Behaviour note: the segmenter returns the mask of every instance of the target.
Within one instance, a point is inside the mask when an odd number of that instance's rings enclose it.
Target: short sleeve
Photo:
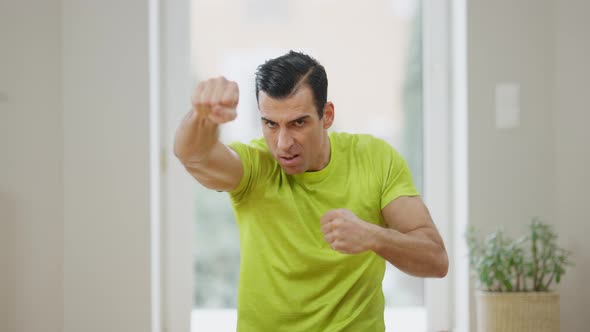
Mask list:
[[[235,142],[227,145],[239,155],[242,163],[243,175],[237,187],[233,190],[229,192],[230,196],[234,202],[238,203],[250,195],[261,182],[268,178],[268,174],[272,171],[273,164],[273,160],[265,145],[261,139],[253,140],[250,144],[246,144],[239,142]]]
[[[384,141],[380,141],[378,149],[378,152],[375,156],[379,158],[378,165],[380,165],[381,177],[381,200],[380,205],[382,209],[391,202],[397,198],[403,196],[418,196],[419,194],[413,182],[411,172],[404,158],[390,145]]]

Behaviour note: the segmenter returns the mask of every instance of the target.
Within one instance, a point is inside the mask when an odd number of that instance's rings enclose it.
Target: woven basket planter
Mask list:
[[[490,292],[476,291],[477,327],[477,332],[558,332],[560,328],[559,294],[554,292]]]

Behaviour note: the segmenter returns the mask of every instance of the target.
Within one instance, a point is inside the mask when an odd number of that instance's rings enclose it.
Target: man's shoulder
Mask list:
[[[271,169],[277,165],[278,165],[274,159],[268,147],[264,138],[256,138],[247,143],[236,141],[227,145],[236,152],[244,165],[254,165],[257,170],[264,166],[265,169]]]
[[[254,154],[258,155],[263,156],[270,153],[269,149],[264,138],[255,138],[246,143],[239,141],[235,141],[227,145],[232,149],[237,152],[240,157],[245,154]]]
[[[264,150],[268,150],[268,148],[266,144],[266,142],[263,137],[258,137],[260,138],[255,138],[246,143],[245,143],[241,141],[235,141],[228,144],[228,146],[240,146],[254,148]]]

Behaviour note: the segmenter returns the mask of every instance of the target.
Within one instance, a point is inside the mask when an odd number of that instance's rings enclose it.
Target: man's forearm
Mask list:
[[[202,113],[190,111],[183,120],[176,134],[174,149],[175,154],[180,161],[188,168],[197,168],[201,165],[206,165],[210,154],[213,148],[218,142],[219,138],[218,129],[218,124],[211,121]]]
[[[429,235],[433,230],[426,228],[421,228],[405,234],[393,229],[374,225],[371,246],[371,250],[384,258],[399,269],[411,275],[419,277],[443,277],[447,274],[448,268],[448,259],[444,247],[431,239]]]

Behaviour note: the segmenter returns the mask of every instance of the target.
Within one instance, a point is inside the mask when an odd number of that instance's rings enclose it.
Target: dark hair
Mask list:
[[[290,51],[289,53],[273,59],[268,60],[257,68],[256,77],[256,97],[258,102],[259,96],[259,92],[263,91],[271,97],[279,99],[286,98],[295,93],[298,88],[306,84],[311,88],[320,120],[323,116],[323,110],[327,100],[327,91],[328,81],[324,67],[311,57],[305,54],[298,52]]]

